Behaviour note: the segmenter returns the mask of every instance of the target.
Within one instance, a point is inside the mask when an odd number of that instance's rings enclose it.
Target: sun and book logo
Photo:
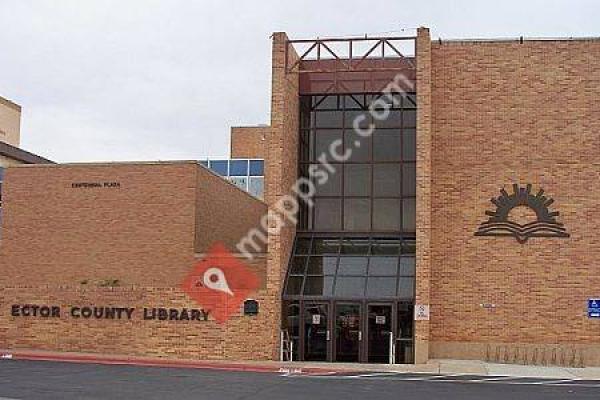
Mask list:
[[[550,210],[549,206],[554,203],[554,199],[544,196],[544,190],[540,189],[535,195],[531,193],[532,185],[527,183],[526,187],[521,187],[517,184],[513,184],[513,193],[509,194],[504,188],[500,190],[501,195],[496,198],[492,198],[491,202],[496,206],[495,210],[485,212],[490,218],[481,224],[475,234],[477,236],[514,236],[518,242],[522,244],[532,237],[556,237],[565,238],[570,236],[567,232],[563,224],[557,221],[556,217],[559,216],[559,212]],[[536,220],[524,224],[520,224],[511,220],[511,211],[518,207],[528,207],[535,212]]]

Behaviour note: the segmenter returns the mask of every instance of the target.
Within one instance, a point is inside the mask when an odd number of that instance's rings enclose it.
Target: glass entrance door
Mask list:
[[[337,303],[335,307],[335,347],[334,360],[340,362],[359,362],[362,336],[361,323],[361,305],[358,303]]]
[[[368,313],[367,318],[367,359],[369,363],[389,363],[390,359],[390,336],[393,332],[392,327],[392,304],[367,304]]]
[[[303,325],[304,341],[304,355],[303,359],[306,361],[328,361],[329,324],[328,326],[329,307],[327,303],[304,303],[304,321]]]
[[[396,363],[403,364],[407,364],[414,363],[414,317],[413,310],[415,305],[411,302],[401,302],[397,304],[397,321],[396,344]]]

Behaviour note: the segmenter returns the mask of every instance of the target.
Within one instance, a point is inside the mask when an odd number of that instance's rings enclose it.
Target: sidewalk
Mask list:
[[[452,375],[503,376],[541,378],[570,379],[600,380],[600,367],[574,368],[543,366],[531,366],[511,364],[496,364],[473,360],[431,360],[426,364],[407,365],[399,364],[393,365],[379,364],[335,363],[256,361],[230,361],[212,360],[204,361],[110,355],[87,353],[76,353],[18,350],[14,351],[0,350],[0,366],[3,361],[18,360],[29,360],[101,364],[106,365],[123,365],[177,368],[206,369],[233,371],[308,374],[356,373],[375,372],[403,372],[431,374]]]

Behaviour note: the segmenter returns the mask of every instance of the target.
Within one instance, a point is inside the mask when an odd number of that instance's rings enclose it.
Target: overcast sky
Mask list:
[[[395,0],[240,1],[62,0],[54,1],[0,0],[0,95],[22,105],[22,147],[59,162],[80,161],[196,159],[228,155],[230,126],[269,123],[270,69],[270,33],[284,30],[293,38],[374,34],[399,34],[421,25],[431,27],[432,37],[448,38],[542,36],[600,36],[600,1],[505,0],[499,1],[413,1]]]

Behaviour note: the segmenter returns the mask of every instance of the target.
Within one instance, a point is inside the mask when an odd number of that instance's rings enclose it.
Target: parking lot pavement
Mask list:
[[[136,399],[151,400],[155,399],[278,400],[284,399],[299,400],[370,399],[442,399],[446,400],[471,399],[524,399],[528,400],[549,399],[598,399],[600,395],[600,381],[587,381],[526,378],[514,378],[501,376],[451,375],[386,372],[368,373],[348,373],[309,375],[285,371],[278,373],[239,372],[191,369],[67,363],[52,362],[5,360],[0,362],[0,399],[32,400],[41,399]]]

